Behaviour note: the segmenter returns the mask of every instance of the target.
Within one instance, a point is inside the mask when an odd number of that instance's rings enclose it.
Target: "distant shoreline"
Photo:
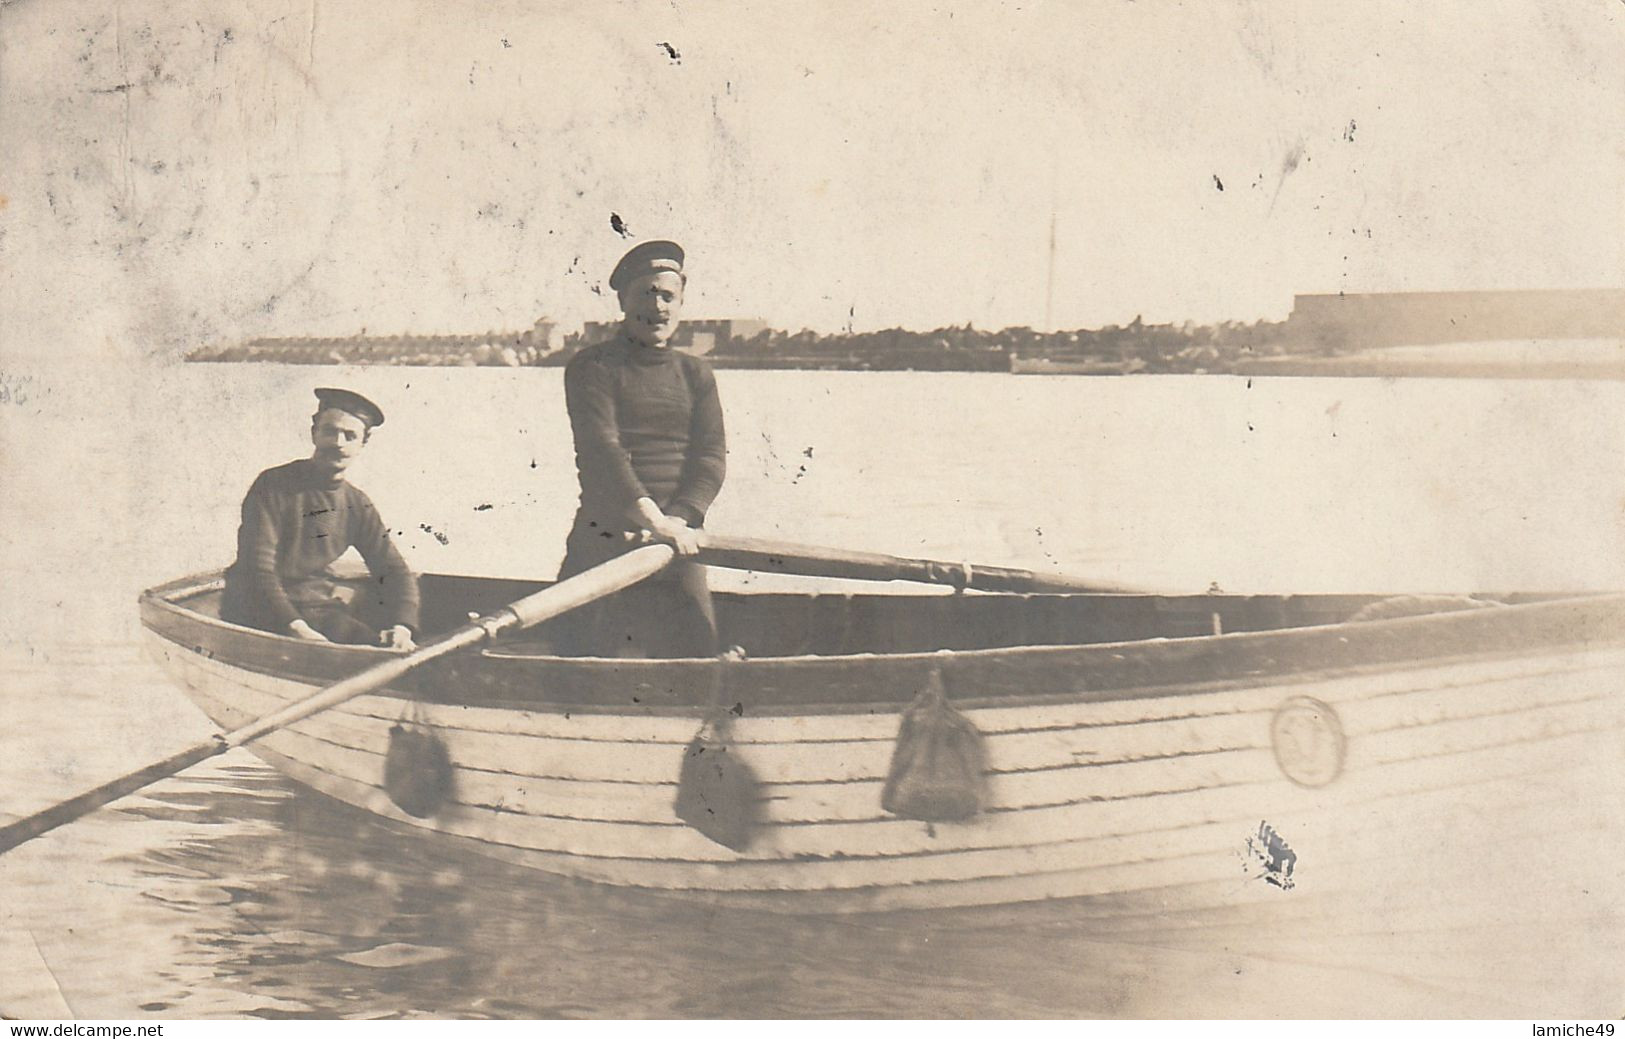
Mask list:
[[[1223,375],[1235,377],[1493,378],[1625,380],[1625,340],[1518,341],[1437,344],[1327,353],[1282,352],[1259,356],[1184,358],[1078,358],[1024,357],[1011,351],[971,356],[923,356],[908,351],[896,356],[765,356],[713,351],[706,358],[717,370],[981,372],[1019,375],[1109,377],[1144,375]],[[296,356],[268,351],[260,355],[237,353],[187,357],[189,363],[328,365],[421,368],[438,367],[561,367],[575,351],[562,351],[521,362],[496,353],[477,361],[465,356],[416,354],[409,357],[373,358],[306,352]]]
[[[994,330],[965,325],[915,330],[896,327],[866,331],[783,331],[755,318],[705,318],[680,321],[669,345],[699,354],[721,369],[885,371],[969,371],[1051,375],[1212,374],[1263,376],[1625,378],[1625,289],[1575,289],[1296,295],[1286,320],[1145,323],[1139,315],[1127,324],[1056,331],[1015,326]],[[545,315],[526,330],[460,334],[413,334],[262,338],[230,345],[199,346],[187,360],[418,366],[562,367],[579,350],[616,335],[616,323],[594,321],[567,333]]]

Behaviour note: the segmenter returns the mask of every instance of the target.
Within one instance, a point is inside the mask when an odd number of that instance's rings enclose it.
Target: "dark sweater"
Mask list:
[[[725,478],[725,431],[714,376],[707,362],[677,350],[643,347],[618,334],[614,339],[582,350],[568,363],[563,380],[574,439],[582,502],[576,524],[597,523],[599,529],[629,528],[636,499],[648,496],[667,514],[681,517],[694,527],[700,527]]]
[[[263,471],[254,482],[243,502],[236,560],[227,571],[222,614],[229,620],[280,632],[300,616],[299,607],[332,604],[335,600],[331,563],[354,545],[379,583],[385,625],[401,624],[417,629],[419,602],[417,581],[390,540],[389,533],[366,494],[341,479],[336,480],[307,458]]]

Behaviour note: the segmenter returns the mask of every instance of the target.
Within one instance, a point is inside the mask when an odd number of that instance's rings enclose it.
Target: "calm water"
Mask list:
[[[58,998],[80,1016],[1203,1016],[1374,1013],[1475,1013],[1475,1004],[1395,978],[1362,978],[1359,1002],[1331,967],[1276,962],[1235,948],[1205,952],[1100,940],[1066,921],[972,928],[933,922],[789,920],[636,897],[472,858],[300,790],[241,751],[0,857],[0,1012],[46,1013]],[[730,431],[730,478],[710,522],[714,529],[848,547],[1059,570],[1165,589],[1396,591],[1625,587],[1625,387],[1615,383],[1017,377],[973,374],[724,372],[719,375]],[[115,379],[87,369],[32,372],[35,395],[0,417],[7,452],[3,686],[0,708],[0,812],[20,814],[209,734],[208,723],[136,650],[135,595],[142,587],[229,561],[240,497],[257,470],[305,453],[311,386],[340,382],[375,395],[390,413],[354,476],[399,531],[404,552],[420,570],[552,576],[574,504],[569,441],[557,371],[322,369],[257,366],[156,367]]]

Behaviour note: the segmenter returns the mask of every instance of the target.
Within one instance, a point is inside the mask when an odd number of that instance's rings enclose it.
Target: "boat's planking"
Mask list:
[[[1445,662],[1301,673],[1278,667],[1257,678],[1093,699],[1044,686],[1041,668],[1021,706],[978,706],[968,712],[988,738],[991,810],[969,823],[928,825],[884,816],[878,793],[896,731],[895,707],[882,704],[747,715],[734,723],[735,744],[765,782],[766,830],[746,854],[724,849],[677,822],[671,808],[682,750],[695,731],[697,713],[636,704],[532,705],[525,709],[452,702],[451,691],[419,686],[416,712],[442,735],[457,766],[456,803],[428,822],[399,813],[380,789],[388,730],[407,707],[400,696],[368,696],[264,738],[255,751],[302,783],[383,816],[471,841],[494,854],[586,879],[805,911],[930,907],[1210,886],[1219,903],[1268,889],[1243,874],[1248,837],[1268,818],[1302,856],[1298,875],[1324,889],[1354,882],[1395,829],[1414,824],[1425,841],[1451,803],[1497,789],[1496,806],[1513,836],[1538,831],[1553,779],[1589,757],[1625,751],[1616,691],[1625,672],[1625,651],[1581,646],[1535,655],[1508,654],[1500,646]],[[314,684],[238,666],[156,635],[153,644],[216,721],[232,726],[309,693]],[[1328,707],[1342,736],[1312,727],[1297,770],[1322,787],[1302,786],[1283,773],[1282,748],[1281,717],[1303,702]],[[971,703],[987,702],[962,678],[957,692]]]

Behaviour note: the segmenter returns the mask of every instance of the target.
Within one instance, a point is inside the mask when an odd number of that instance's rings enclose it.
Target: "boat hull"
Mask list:
[[[879,806],[898,719],[895,706],[842,704],[747,713],[732,725],[735,750],[764,781],[764,828],[746,852],[721,847],[677,819],[673,810],[680,760],[699,723],[699,711],[541,702],[525,708],[460,696],[432,681],[347,702],[256,741],[251,750],[296,781],[396,824],[429,830],[489,854],[567,877],[788,913],[878,912],[1068,901],[1070,909],[1104,921],[1186,913],[1223,915],[1240,907],[1349,926],[1351,907],[1427,902],[1435,884],[1461,885],[1521,869],[1534,850],[1616,840],[1606,822],[1617,812],[1625,774],[1625,646],[1592,641],[1511,653],[1486,651],[1396,665],[1290,670],[1249,680],[1116,692],[1086,700],[1063,689],[1032,688],[1032,696],[1006,707],[960,687],[967,714],[987,738],[989,810],[965,823],[926,823],[889,817]],[[217,725],[233,727],[308,695],[322,680],[224,658],[170,629],[149,632],[151,649]],[[443,739],[455,768],[453,801],[430,819],[411,818],[381,789],[390,728],[406,714],[418,718]],[[1614,911],[1620,876],[1569,870],[1598,887],[1593,903]]]

